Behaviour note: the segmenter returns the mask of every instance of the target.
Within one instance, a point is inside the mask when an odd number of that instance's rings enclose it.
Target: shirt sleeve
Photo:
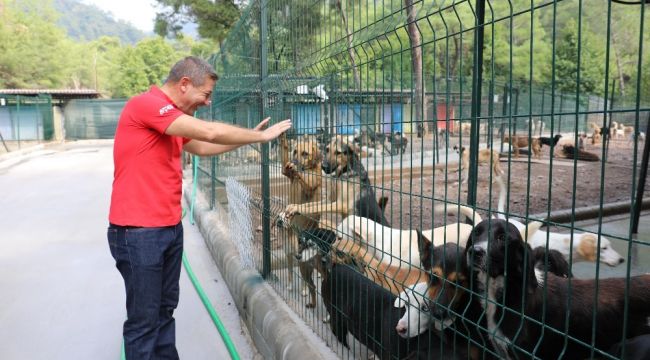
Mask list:
[[[169,102],[162,99],[155,98],[150,101],[140,101],[137,107],[137,111],[142,116],[138,116],[138,120],[142,123],[142,126],[150,128],[160,133],[164,133],[171,123],[179,117],[184,114],[182,111]]]

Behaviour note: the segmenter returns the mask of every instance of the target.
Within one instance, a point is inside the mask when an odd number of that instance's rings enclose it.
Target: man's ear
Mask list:
[[[181,78],[178,83],[180,86],[182,92],[187,92],[190,84],[191,86],[192,84],[192,83],[190,79],[187,77],[185,76]]]

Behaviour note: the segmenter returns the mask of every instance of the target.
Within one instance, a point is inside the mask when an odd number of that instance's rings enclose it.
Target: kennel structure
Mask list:
[[[649,148],[644,138],[650,127],[650,62],[647,6],[643,2],[611,1],[590,2],[575,0],[553,1],[328,1],[256,0],[247,6],[219,52],[209,59],[221,77],[213,93],[212,106],[201,110],[198,116],[253,128],[265,116],[275,121],[291,117],[295,127],[289,135],[291,141],[318,141],[324,151],[330,138],[340,135],[350,143],[363,130],[385,135],[399,131],[409,141],[405,153],[383,152],[385,144],[358,143],[361,160],[377,198],[388,197],[385,213],[395,229],[430,229],[464,220],[433,211],[438,206],[468,205],[485,219],[498,212],[499,189],[486,166],[478,164],[478,148],[498,149],[508,191],[504,215],[522,222],[543,221],[545,230],[567,234],[571,243],[579,232],[595,232],[598,246],[608,241],[626,261],[613,267],[600,262],[569,261],[575,277],[598,280],[610,277],[624,278],[629,286],[630,277],[649,272],[650,240],[638,236],[638,214],[648,203],[645,189]],[[345,347],[333,337],[330,325],[322,322],[328,312],[320,295],[315,309],[305,308],[308,299],[301,295],[300,269],[286,267],[285,250],[289,245],[286,233],[277,228],[275,221],[288,204],[289,181],[282,173],[280,146],[275,143],[244,147],[222,156],[199,160],[197,185],[215,211],[225,210],[238,241],[248,244],[250,263],[301,318],[343,359],[367,355],[363,346]],[[502,137],[515,135],[531,140],[540,136],[550,138],[562,134],[561,143],[544,148],[541,160],[526,153],[516,159]],[[548,333],[561,333],[565,342],[578,341],[590,349],[589,357],[615,359],[623,357],[597,345],[594,339],[576,339],[564,329],[553,328],[519,311],[521,319],[536,321]],[[459,144],[469,148],[469,182],[458,181],[459,159],[452,146]],[[468,342],[465,334],[452,330],[451,346],[444,349],[461,356]],[[330,198],[333,187],[326,184],[347,181],[323,174],[322,199]],[[625,232],[605,227],[602,218],[619,214]],[[598,161],[587,162],[570,154],[579,150],[595,155]],[[324,205],[321,217],[336,225],[343,216],[329,213]],[[593,329],[610,326],[593,317]],[[526,356],[537,356],[539,348],[523,349]],[[628,337],[621,329],[620,342]],[[626,307],[623,317],[632,316]],[[289,285],[289,271],[295,275]],[[401,261],[402,266],[418,266]]]

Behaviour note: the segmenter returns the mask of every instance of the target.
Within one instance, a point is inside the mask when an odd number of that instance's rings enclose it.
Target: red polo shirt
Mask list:
[[[165,131],[172,122],[184,113],[155,85],[149,91],[130,99],[126,104],[120,116],[114,140],[114,178],[109,217],[110,223],[125,226],[159,227],[175,225],[181,221],[181,205],[182,183],[181,156],[182,146],[191,139],[166,135]]]

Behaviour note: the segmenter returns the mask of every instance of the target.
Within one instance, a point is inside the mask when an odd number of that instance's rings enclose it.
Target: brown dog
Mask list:
[[[528,138],[526,137],[514,135],[515,136],[504,136],[503,142],[506,142],[510,144],[514,150],[515,158],[519,158],[519,148],[528,148],[529,144]],[[541,143],[538,138],[531,138],[530,148],[532,152],[534,157],[538,159],[541,158]]]
[[[499,152],[492,149],[480,149],[478,153],[478,164],[485,164],[489,165],[492,174],[492,178],[495,179],[503,174],[503,171],[500,165]],[[466,183],[468,179],[469,163],[469,151],[466,151],[466,148],[455,145],[453,148],[459,155],[461,168],[459,170],[462,176],[460,176],[462,183]]]
[[[292,203],[287,206],[284,212],[279,215],[277,222],[278,226],[291,222],[293,217],[298,214],[305,216],[311,216],[327,212],[339,214],[343,216],[356,215],[367,218],[384,225],[390,225],[378,203],[375,193],[369,179],[368,174],[360,160],[355,145],[347,142],[345,138],[337,136],[332,139],[325,149],[325,156],[322,163],[322,168],[324,172],[332,177],[335,183],[332,190],[332,201],[314,201],[307,203]]]
[[[302,139],[296,142],[290,155],[289,143],[284,133],[280,139],[281,154],[283,166],[282,172],[290,181],[288,200],[290,204],[299,204],[317,201],[321,200],[321,188],[322,180],[321,169],[322,157],[317,142],[313,139]],[[292,218],[290,224],[290,229],[286,229],[285,237],[287,241],[285,252],[289,270],[288,275],[289,284],[288,289],[292,290],[293,280],[293,272],[294,262],[298,248],[298,236],[301,231],[317,228],[320,218],[320,214],[312,214],[308,216],[299,215]],[[298,262],[302,275],[311,277],[312,270],[302,269],[304,264]],[[307,283],[303,287],[303,296],[307,296],[309,292]],[[285,231],[286,227],[282,227],[280,231]]]

